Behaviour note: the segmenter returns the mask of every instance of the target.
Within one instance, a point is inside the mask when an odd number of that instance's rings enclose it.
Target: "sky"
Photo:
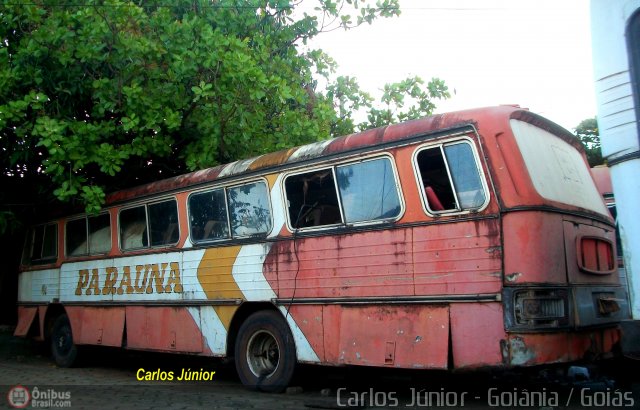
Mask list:
[[[320,35],[311,43],[311,47],[322,49],[335,59],[338,65],[338,75],[355,76],[363,89],[375,96],[385,83],[396,82],[416,74],[427,81],[433,77],[443,78],[453,96],[447,101],[437,101],[436,113],[500,104],[517,104],[556,122],[571,131],[583,120],[595,116],[596,108],[592,65],[589,0],[400,0],[402,13],[400,17],[377,20],[348,31],[338,30]]]

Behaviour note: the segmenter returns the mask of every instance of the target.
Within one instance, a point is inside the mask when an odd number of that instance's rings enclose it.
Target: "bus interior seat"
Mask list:
[[[437,195],[431,186],[425,186],[425,190],[426,196],[428,203],[430,209],[434,211],[441,211],[445,210],[444,206],[442,204]]]
[[[203,234],[201,239],[205,239],[218,238],[225,237],[225,225],[223,222],[215,220],[209,220],[205,225],[203,230]]]
[[[168,244],[177,242],[178,238],[178,224],[176,223],[170,223],[164,233],[163,238],[163,244]]]

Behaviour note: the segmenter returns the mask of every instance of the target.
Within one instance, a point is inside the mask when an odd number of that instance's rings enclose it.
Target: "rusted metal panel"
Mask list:
[[[335,153],[344,151],[349,149],[353,149],[378,144],[383,142],[384,137],[387,127],[382,128],[370,129],[357,134],[353,134],[336,138],[329,144],[324,153]]]
[[[14,336],[18,336],[22,337],[26,336],[33,322],[37,312],[39,308],[35,307],[18,306],[18,322],[14,332]]]
[[[265,272],[277,271],[278,281],[279,297],[283,298],[292,297],[295,288],[295,298],[316,297],[343,297],[413,295],[413,278],[411,254],[411,229],[397,229],[300,239],[294,245],[293,240],[276,244],[278,257],[276,266],[273,258],[268,258],[265,263]]]
[[[193,317],[186,308],[170,307],[158,307],[126,306],[126,315],[127,347],[135,349],[144,349],[174,352],[190,352],[197,353],[203,351],[203,337],[199,328],[201,323],[195,323]]]
[[[451,331],[451,343],[454,369],[487,366],[498,366],[502,364],[501,342],[506,336],[503,325],[503,309],[500,303],[464,303],[460,304],[451,304],[450,309]]]
[[[74,341],[77,344],[86,344],[118,347],[122,346],[124,326],[125,324],[125,307],[97,307],[73,306],[66,309],[71,323]]]
[[[286,162],[291,155],[296,152],[297,148],[292,148],[290,149],[266,154],[259,157],[255,159],[249,167],[249,170],[254,170],[279,165]]]
[[[588,331],[535,334],[510,334],[503,345],[503,355],[506,359],[506,363],[512,366],[530,366],[542,364],[570,362],[587,358],[594,358],[611,352],[613,345],[619,341],[620,335],[618,328],[611,328]]]
[[[324,305],[322,309],[323,321],[323,345],[324,359],[326,363],[335,364],[339,363],[341,339],[341,322],[340,317],[343,307],[339,305]]]
[[[562,215],[542,212],[517,212],[503,215],[503,231],[505,248],[504,257],[504,285],[528,283],[545,283],[562,284],[566,283],[566,266],[562,222]]]
[[[413,258],[416,295],[453,294],[470,294],[499,292],[501,288],[502,267],[501,262],[502,250],[500,245],[499,222],[496,218],[431,226],[418,227],[414,228]]]
[[[332,342],[326,348],[328,358],[338,356],[338,363],[344,364],[414,368],[447,369],[449,334],[449,308],[445,306],[410,306],[380,305],[363,307],[355,306],[341,306],[338,315],[325,315],[325,323],[329,322],[329,328],[335,329],[338,325],[330,322],[339,321],[339,333],[334,336],[339,338],[338,352],[329,352],[329,348],[336,348]]]
[[[215,167],[197,171],[187,174],[181,175],[136,187],[111,193],[106,198],[107,205],[128,200],[135,199],[145,196],[178,189],[188,186],[205,183],[205,182],[214,181],[225,167],[225,165],[220,165]]]

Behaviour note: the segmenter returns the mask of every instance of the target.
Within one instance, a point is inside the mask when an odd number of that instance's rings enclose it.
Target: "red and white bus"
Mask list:
[[[19,320],[15,334],[49,340],[58,366],[72,365],[79,345],[98,345],[233,358],[243,384],[266,391],[280,390],[290,382],[296,363],[435,369],[505,368],[563,362],[609,354],[619,339],[618,321],[628,317],[628,305],[616,271],[615,225],[596,187],[580,144],[571,133],[544,118],[518,107],[504,106],[442,114],[218,166],[108,195],[104,211],[97,215],[72,215],[35,226],[26,244],[19,281]]]

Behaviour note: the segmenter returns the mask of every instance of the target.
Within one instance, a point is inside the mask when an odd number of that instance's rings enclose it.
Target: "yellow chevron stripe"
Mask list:
[[[279,174],[269,174],[271,175],[267,175],[266,178],[268,182],[269,187],[269,191],[271,191],[273,188],[277,179],[278,175]]]
[[[198,279],[208,299],[244,299],[244,296],[238,286],[233,277],[232,272],[233,267],[242,246],[230,246],[207,249],[204,254],[197,271]],[[228,331],[230,322],[238,306],[214,306],[214,309],[222,323]]]

